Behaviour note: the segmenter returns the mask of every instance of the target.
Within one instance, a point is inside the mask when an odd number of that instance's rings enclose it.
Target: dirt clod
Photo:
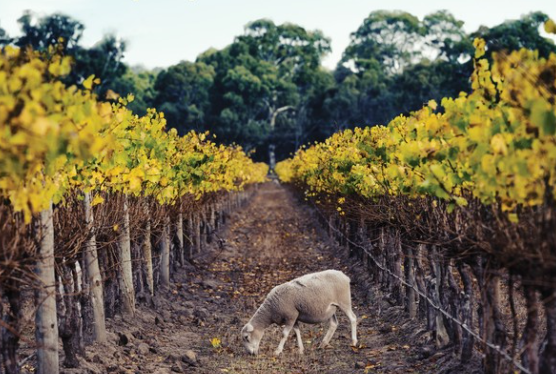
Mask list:
[[[126,332],[119,332],[118,335],[118,345],[121,346],[125,346],[132,341],[132,337],[130,333]]]
[[[143,355],[145,355],[149,353],[150,349],[149,345],[145,343],[140,343],[137,347],[137,353]]]
[[[191,350],[186,350],[183,355],[182,357],[182,361],[192,366],[198,366],[198,364],[197,355]]]

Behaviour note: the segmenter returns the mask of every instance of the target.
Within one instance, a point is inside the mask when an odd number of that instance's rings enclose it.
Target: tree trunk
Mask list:
[[[36,271],[37,279],[40,283],[36,291],[36,302],[37,308],[35,318],[36,325],[35,332],[37,346],[37,374],[50,374],[59,372],[58,341],[58,326],[56,306],[56,287],[55,276],[54,243],[53,212],[51,203],[49,208],[40,213],[38,232],[40,236],[40,245],[38,249],[39,260],[37,260]]]
[[[93,211],[91,205],[91,197],[90,193],[85,193],[84,205],[85,209],[85,219],[90,235],[85,245],[85,263],[87,278],[87,282],[90,293],[90,300],[92,308],[94,321],[93,326],[94,339],[98,342],[105,342],[107,338],[106,334],[104,306],[103,283],[99,265],[95,232]]]
[[[436,331],[436,312],[432,305],[428,302],[426,303],[427,307],[426,313],[427,321],[427,330],[434,332]],[[431,276],[427,276],[425,279],[426,287],[426,294],[429,300],[434,300],[434,290],[436,279]]]
[[[431,284],[432,299],[436,306],[442,307],[441,300],[441,293],[440,295],[442,279],[441,269],[439,261],[439,254],[437,248],[433,245],[429,250],[429,258],[431,265],[431,269],[434,276],[434,279]],[[449,343],[449,337],[444,322],[443,315],[436,310],[432,310],[435,316],[436,338],[436,345],[439,347],[443,347]]]
[[[388,252],[390,259],[390,264],[391,270],[395,277],[391,277],[390,282],[391,284],[392,296],[398,306],[403,304],[403,298],[400,279],[402,278],[402,248],[401,235],[400,230],[396,229],[391,231],[391,235],[392,239],[390,248],[388,248]]]
[[[210,228],[209,237],[209,241],[211,244],[214,239],[213,237],[217,227],[215,210],[216,208],[214,204],[211,204],[209,208],[210,209],[209,222],[209,230]]]
[[[291,106],[285,106],[277,109],[273,111],[271,109],[270,118],[270,134],[272,135],[274,131],[276,119],[279,114],[283,112],[291,109],[292,110],[295,108]],[[276,164],[275,155],[275,144],[272,142],[269,146],[269,162],[270,170],[274,170]]]
[[[461,309],[462,321],[469,329],[473,329],[473,314],[474,296],[472,275],[466,264],[458,263],[458,270],[460,274],[464,289],[464,294],[461,301]],[[465,330],[462,330],[462,338],[461,361],[463,364],[468,363],[471,359],[473,354],[474,338],[470,333]]]
[[[477,281],[479,296],[476,300],[477,306],[477,315],[479,331],[479,335],[484,338],[486,334],[485,329],[485,301],[485,293],[484,288],[486,287],[484,279],[482,259],[478,255],[470,265],[473,273]],[[481,342],[481,346],[483,350],[483,352],[486,351],[486,345]]]
[[[523,292],[526,304],[527,312],[527,321],[522,336],[522,340],[523,352],[521,356],[523,364],[533,374],[539,374],[539,310],[540,306],[538,302],[536,290],[533,286],[524,284],[523,287]]]
[[[79,263],[81,267],[81,290],[79,300],[80,305],[82,322],[81,325],[82,330],[81,334],[83,338],[83,345],[91,345],[95,340],[95,335],[94,331],[95,327],[92,302],[92,298],[89,282],[89,278],[86,261],[86,249],[87,241],[83,247],[82,254],[79,259]]]
[[[214,205],[215,217],[214,227],[217,232],[220,229],[221,225],[221,204],[219,199]]]
[[[225,199],[224,203],[220,203],[220,211],[221,225],[225,225],[227,221],[227,213],[228,215],[227,208],[227,197],[226,200]]]
[[[76,339],[77,353],[81,355],[85,355],[84,323],[84,312],[81,308],[81,301],[83,294],[82,276],[83,271],[79,262],[76,260],[71,268],[72,279],[74,286],[74,293],[73,297],[76,319],[75,325],[76,327],[76,333],[75,331]]]
[[[160,242],[161,250],[160,275],[160,282],[163,287],[169,286],[170,282],[170,220],[168,214],[164,219],[162,234],[161,243]]]
[[[183,219],[183,214],[180,212],[178,215],[177,229],[176,230],[177,232],[179,261],[181,266],[185,266],[185,253],[184,240]]]
[[[201,218],[202,216],[201,223],[202,223],[201,228],[202,241],[203,247],[207,247],[205,245],[210,243],[209,238],[209,216],[207,212],[208,207],[205,204],[201,210]]]
[[[189,245],[188,256],[191,260],[194,254],[195,244],[194,234],[195,230],[194,219],[194,214],[190,212],[188,222],[188,231]]]
[[[423,245],[419,244],[413,252],[415,256],[415,265],[416,269],[415,274],[415,282],[418,288],[422,294],[427,294],[427,290],[425,280],[425,276],[423,268],[424,267],[423,260]],[[428,316],[428,303],[424,297],[420,296],[419,297],[418,313],[419,319],[426,319]]]
[[[546,336],[546,346],[542,356],[540,368],[540,373],[556,373],[556,291],[554,288],[554,281],[552,281],[552,287],[548,287],[541,289],[541,294],[543,298],[543,303],[545,308],[546,324],[547,329]]]
[[[369,247],[368,246],[367,234],[366,229],[367,227],[364,218],[361,214],[357,228],[357,233],[356,242],[360,244],[358,245],[365,248]],[[366,249],[357,248],[358,258],[362,263],[363,268],[367,271],[368,269],[368,257],[366,253],[365,254]]]
[[[132,270],[133,272],[133,280],[135,287],[135,293],[144,295],[145,291],[145,284],[144,267],[142,266],[143,262],[143,242],[139,243],[141,244],[133,243],[131,250],[132,258],[132,264],[137,264],[140,266],[134,266]]]
[[[77,294],[76,290],[77,286],[74,282],[73,273],[71,268],[75,267],[75,263],[72,264],[60,265],[64,293],[60,298],[59,307],[63,306],[63,311],[60,315],[59,322],[59,335],[62,340],[65,357],[63,364],[65,368],[75,368],[79,367],[79,362],[77,358],[77,351],[80,345],[78,319],[79,319],[76,296]]]
[[[268,150],[269,148],[269,164],[270,170],[274,170],[274,169],[276,165],[275,148],[275,144],[270,144]]]
[[[454,278],[453,269],[454,269],[453,264],[451,259],[444,261],[445,270],[444,275],[447,282],[446,287],[445,305],[449,313],[454,316],[458,316],[459,311],[461,288]],[[451,340],[456,346],[461,347],[462,341],[462,333],[460,325],[449,319],[445,318],[445,324],[449,326],[448,331]]]
[[[500,310],[500,275],[497,273],[492,276],[490,284],[487,288],[487,296],[489,300],[492,326],[492,339],[486,339],[503,349],[506,344],[506,333]],[[501,369],[501,357],[499,353],[495,351],[491,351],[487,350],[487,361],[491,361],[489,365],[493,367],[493,373],[498,373]],[[488,358],[490,352],[490,360]]]
[[[200,214],[201,213],[197,212],[193,214],[194,220],[194,226],[195,246],[196,252],[197,254],[201,253],[202,248],[201,237],[201,219]]]
[[[352,229],[352,225],[346,220],[342,220],[343,230],[343,235],[342,237],[343,241],[343,245],[347,254],[349,258],[353,257],[354,252],[353,254],[352,246],[350,242]]]
[[[143,261],[145,268],[146,278],[146,282],[149,293],[152,297],[154,294],[154,281],[153,268],[152,255],[151,232],[151,223],[149,213],[149,209],[147,203],[144,208],[146,215],[146,223],[144,236],[143,241]]]
[[[388,244],[387,243],[387,236],[385,233],[385,228],[381,226],[380,231],[378,253],[377,259],[385,270],[388,266],[386,259],[386,253]],[[388,274],[384,271],[379,269],[378,274],[378,282],[382,291],[388,284],[387,278],[388,280]]]
[[[476,276],[479,281],[479,286],[482,290],[482,321],[483,325],[482,332],[483,339],[503,349],[506,342],[506,335],[504,326],[501,320],[500,309],[500,276],[497,268],[486,275],[486,270],[483,264],[484,258],[479,258],[475,267]],[[501,355],[493,349],[487,346],[485,349],[484,366],[485,373],[490,374],[496,374],[500,372],[501,366]]]
[[[2,294],[0,291],[0,315],[2,315],[2,320],[5,326],[9,326],[9,328],[3,327],[0,329],[1,333],[0,356],[2,360],[0,363],[0,373],[3,362],[6,374],[15,374],[19,373],[17,358],[17,352],[19,341],[19,322],[21,318],[21,295],[19,291],[15,289],[10,288],[14,285],[9,285],[10,289],[4,292],[7,299],[7,303],[10,307],[10,311],[3,316],[3,306],[4,300],[1,299]]]
[[[412,248],[407,247],[405,254],[404,269],[406,282],[413,286],[412,287],[406,287],[406,308],[410,318],[415,319],[417,314],[416,295],[415,289],[416,285],[414,270],[414,254]]]
[[[129,212],[127,196],[124,196],[123,209],[123,220],[119,238],[119,247],[120,251],[119,255],[120,275],[119,279],[121,300],[122,302],[122,311],[124,315],[131,316],[135,316],[135,294],[133,282],[132,264],[131,257],[130,231]]]

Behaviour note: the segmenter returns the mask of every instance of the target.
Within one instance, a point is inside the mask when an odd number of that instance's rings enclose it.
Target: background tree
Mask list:
[[[267,160],[272,157],[277,141],[280,141],[279,158],[287,155],[306,132],[299,127],[308,124],[305,115],[314,95],[314,89],[323,86],[310,84],[320,81],[321,59],[330,49],[330,41],[319,31],[308,31],[297,25],[291,24],[275,25],[271,20],[261,19],[248,24],[243,35],[237,37],[233,44],[221,51],[211,51],[200,56],[198,60],[214,67],[216,73],[213,88],[211,92],[211,117],[214,131],[228,141],[237,141],[248,149],[259,148],[257,158]]]
[[[75,55],[76,51],[81,48],[79,43],[85,28],[82,23],[58,12],[44,17],[38,17],[30,11],[25,11],[23,15],[18,20],[22,34],[20,37],[15,39],[15,44],[20,47],[31,47],[35,50],[42,51],[46,50],[50,45],[61,44],[65,52],[70,55]]]
[[[75,55],[75,66],[69,78],[73,83],[79,83],[88,77],[93,74],[101,80],[100,84],[96,86],[97,93],[104,97],[105,92],[110,88],[115,79],[122,76],[126,72],[127,68],[122,61],[126,47],[126,43],[118,38],[114,35],[107,35],[92,47],[88,49],[80,48]]]
[[[523,48],[539,51],[539,56],[548,57],[549,53],[556,53],[556,47],[553,41],[540,35],[539,30],[542,26],[549,18],[545,13],[539,12],[534,12],[523,16],[517,20],[510,20],[491,28],[482,25],[477,31],[471,34],[471,38],[480,37],[485,39],[487,56],[489,56],[494,52],[505,50],[509,52]]]
[[[351,42],[344,52],[341,63],[352,67],[355,71],[366,70],[373,66],[375,61],[389,74],[400,73],[406,66],[419,59],[422,40],[425,33],[423,26],[418,18],[406,12],[398,11],[374,11],[364,20],[362,25],[357,30],[351,34]]]
[[[291,131],[287,128],[282,128],[280,125],[284,122],[278,122],[275,134],[278,136],[278,144],[280,144],[280,156],[291,153],[298,149],[302,145],[317,140],[324,140],[335,131],[334,125],[331,121],[327,109],[327,99],[331,91],[334,90],[335,82],[332,72],[322,68],[309,71],[298,86],[300,101],[296,111],[294,120],[295,128],[293,129],[295,137],[291,137]]]
[[[370,126],[387,122],[399,113],[406,113],[418,109],[430,99],[440,99],[446,96],[455,96],[461,91],[466,91],[470,88],[467,80],[471,71],[470,54],[472,50],[471,41],[462,29],[463,23],[446,11],[440,11],[427,15],[421,20],[407,12],[393,11],[377,11],[371,13],[351,36],[351,43],[346,49],[335,73],[337,85],[336,95],[328,99],[336,121],[343,123],[341,127]]]
[[[131,67],[126,67],[126,71],[123,75],[116,77],[110,86],[110,89],[124,98],[129,94],[134,94],[134,100],[126,106],[133,111],[133,112],[141,116],[146,114],[147,108],[155,107],[155,99],[158,91],[155,88],[155,82],[160,71],[159,69],[149,70],[141,66]]]
[[[11,39],[5,30],[1,27],[0,28],[0,48],[1,48],[11,43]]]
[[[42,17],[38,17],[30,11],[26,11],[18,20],[22,35],[14,39],[14,44],[23,48],[31,47],[35,50],[44,51],[51,45],[59,45],[65,54],[74,57],[74,66],[69,76],[63,79],[68,84],[79,84],[90,75],[94,75],[102,81],[95,89],[103,97],[116,78],[120,77],[126,72],[126,68],[122,62],[125,50],[125,42],[112,35],[107,35],[92,47],[87,49],[81,46],[80,42],[85,26],[80,22],[60,13],[56,13]]]
[[[424,43],[426,47],[425,51],[422,57],[433,61],[444,60],[455,64],[459,60],[468,60],[473,50],[472,41],[468,36],[463,29],[463,21],[457,20],[452,14],[445,10],[441,10],[425,16],[422,22],[424,30]]]
[[[203,130],[207,113],[210,108],[209,97],[209,91],[213,84],[215,72],[213,67],[201,62],[197,62],[193,63],[184,61],[161,72],[157,76],[154,87],[156,94],[154,101],[155,106],[160,110],[164,112],[169,122],[182,134],[186,133],[189,129]]]

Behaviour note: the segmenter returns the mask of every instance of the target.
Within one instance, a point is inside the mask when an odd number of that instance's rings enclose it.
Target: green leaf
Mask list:
[[[549,106],[547,106],[545,102],[539,100],[534,103],[531,109],[531,122],[541,130],[541,135],[554,135],[556,132],[556,116]]]

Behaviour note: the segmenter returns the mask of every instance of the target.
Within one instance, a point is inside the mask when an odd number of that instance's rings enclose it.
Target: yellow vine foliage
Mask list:
[[[386,126],[348,130],[333,135],[326,141],[298,151],[293,158],[276,165],[276,172],[283,181],[297,183],[307,188],[309,194],[355,194],[372,199],[382,195],[432,196],[448,201],[450,210],[457,206],[466,206],[469,198],[475,198],[486,204],[500,202],[503,210],[514,211],[517,206],[533,206],[541,204],[550,196],[556,199],[556,55],[552,54],[546,59],[539,57],[537,52],[524,49],[508,54],[494,53],[492,66],[486,59],[475,59],[475,68],[471,77],[473,90],[471,94],[461,93],[459,97],[442,99],[441,108],[433,101],[408,117],[400,116],[394,119]],[[483,41],[478,40],[474,43],[479,51],[476,56],[482,56]]]
[[[124,106],[133,98],[122,99],[116,104],[100,102],[89,90],[96,81],[92,75],[83,83],[84,89],[66,86],[58,79],[71,72],[70,59],[59,55],[53,46],[45,55],[12,47],[5,47],[0,54],[0,197],[9,201],[15,210],[23,212],[26,222],[30,222],[32,215],[45,209],[51,201],[57,203],[63,200],[70,189],[118,192],[130,195],[153,195],[161,203],[171,204],[179,197],[189,194],[199,197],[208,192],[242,189],[246,184],[264,182],[268,169],[267,165],[254,163],[238,146],[219,146],[207,140],[207,134],[190,133],[180,137],[174,129],[167,131],[163,113],[150,110],[144,117],[138,117]]]

